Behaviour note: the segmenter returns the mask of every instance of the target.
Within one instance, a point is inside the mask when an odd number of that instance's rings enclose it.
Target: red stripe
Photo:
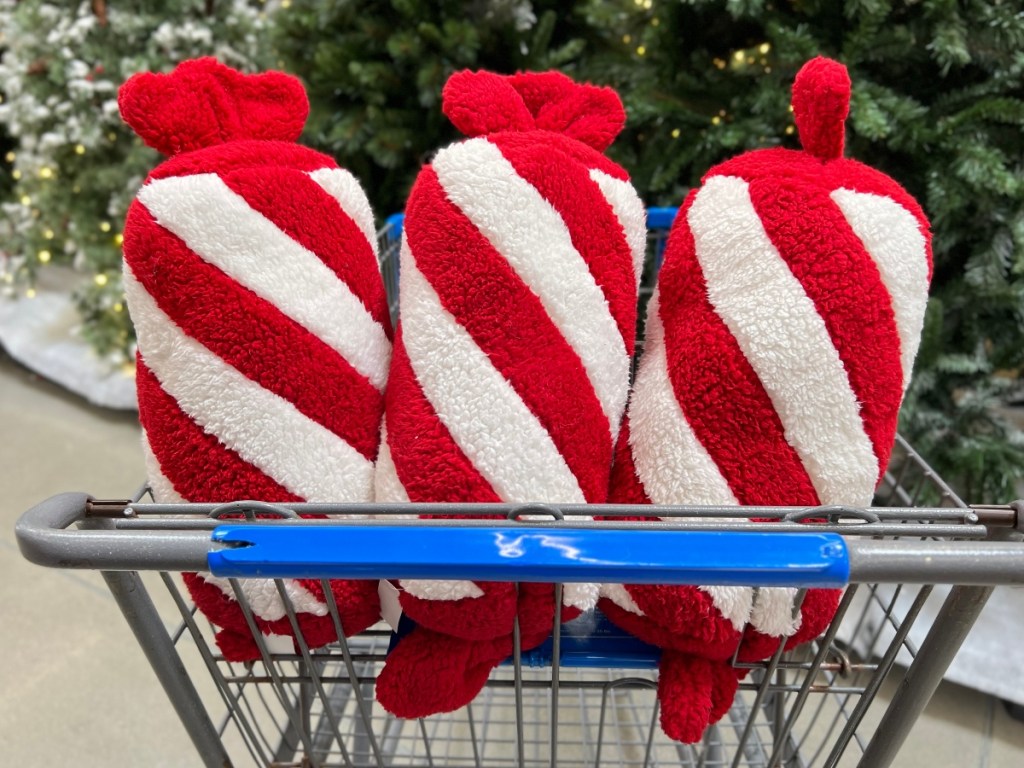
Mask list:
[[[769,174],[777,177],[790,179],[791,183],[809,188],[818,187],[830,193],[842,187],[857,192],[888,197],[908,211],[916,220],[925,239],[929,281],[932,276],[933,263],[928,220],[920,206],[896,181],[882,173],[855,160],[842,158],[824,164],[805,152],[776,148],[744,153],[712,169],[705,178],[712,176],[735,176],[748,180],[762,178]]]
[[[502,501],[456,443],[423,393],[416,379],[402,341],[401,322],[396,333],[386,396],[385,414],[388,443],[399,479],[413,502],[461,502],[496,503]]]
[[[125,229],[124,254],[132,272],[158,305],[183,331],[254,382],[294,404],[300,412],[340,436],[370,461],[376,459],[383,402],[382,394],[333,349],[271,304],[242,286],[192,252],[180,239],[160,226],[139,202],[131,205]]]
[[[903,392],[903,376],[900,353],[900,341],[890,297],[874,262],[825,188],[803,184],[797,187],[790,181],[769,176],[748,182],[751,199],[768,236],[815,306],[844,365],[850,385],[859,404],[865,431],[872,443],[881,474],[887,465],[896,430],[898,411]]]
[[[587,502],[596,503],[607,498],[612,449],[609,423],[579,357],[554,325],[538,298],[515,273],[506,260],[447,197],[433,169],[427,168],[420,174],[407,205],[406,236],[418,268],[435,289],[444,308],[455,317],[544,427],[579,483]]]
[[[141,354],[137,358],[136,381],[140,421],[163,473],[180,495],[190,502],[219,503],[247,499],[275,502],[298,502],[302,500],[219,442],[217,438],[207,433],[183,412],[175,400],[164,391],[156,377],[148,368]]]
[[[596,169],[618,180],[629,182],[630,178],[626,170],[593,148],[564,134],[547,131],[543,132],[523,134],[530,137],[529,141],[538,143],[543,142],[564,152],[577,160],[589,169]],[[542,140],[538,140],[538,136],[543,136]]]
[[[609,495],[609,502],[623,504],[649,505],[651,502],[637,474],[629,443],[630,430],[628,417],[624,418],[615,448]]]
[[[596,282],[603,293],[618,327],[629,355],[633,354],[635,346],[637,311],[637,289],[632,257],[623,227],[609,203],[589,174],[588,169],[576,160],[553,148],[541,145],[526,134],[506,133],[489,137],[515,169],[517,174],[535,188],[558,213],[567,226],[573,245],[583,258]]]
[[[154,169],[147,180],[207,173],[225,174],[242,169],[280,167],[289,168],[296,171],[310,172],[323,168],[337,168],[337,163],[328,156],[294,143],[273,141],[235,141],[173,156]]]
[[[691,192],[673,226],[659,277],[660,315],[664,325],[669,376],[676,397],[694,433],[717,466],[741,505],[818,504],[818,497],[797,453],[785,439],[784,428],[757,376],[723,321],[716,315],[707,297],[707,287],[696,257],[694,239],[685,215],[697,192]],[[700,499],[685,500],[697,504]]]
[[[381,324],[390,339],[391,327],[385,291],[373,247],[351,217],[337,201],[307,175],[288,168],[264,167],[240,170],[221,175],[222,181],[254,210],[260,213],[299,244],[319,257],[349,288],[375,320]]]

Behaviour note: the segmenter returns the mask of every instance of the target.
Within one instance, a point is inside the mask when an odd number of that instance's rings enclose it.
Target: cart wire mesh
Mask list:
[[[634,669],[574,668],[558,657],[579,636],[587,636],[601,618],[591,613],[553,629],[551,660],[518,650],[494,675],[475,702],[453,713],[406,721],[387,714],[374,700],[374,682],[386,657],[391,631],[382,624],[357,637],[345,638],[327,583],[323,590],[340,641],[314,650],[305,641],[282,580],[276,583],[297,640],[283,645],[261,634],[236,580],[232,582],[260,651],[260,659],[246,663],[227,662],[213,642],[214,629],[195,609],[176,574],[163,572],[150,592],[163,591],[161,610],[177,651],[212,715],[219,735],[234,765],[283,766],[444,766],[476,768],[487,766],[614,766],[642,768],[657,766],[856,766],[880,720],[876,698],[887,676],[898,675],[920,650],[907,638],[933,588],[929,585],[851,584],[845,591],[833,622],[820,638],[788,653],[780,649],[766,662],[735,665],[748,671],[727,717],[707,731],[701,744],[685,745],[668,740],[660,731],[655,693],[657,652],[638,657]],[[822,527],[852,536],[974,539],[989,536],[989,529],[901,438],[872,508],[847,511]],[[146,529],[168,524],[168,506],[132,501],[133,519],[118,519],[116,528]],[[157,574],[131,575],[149,581]]]
[[[934,587],[910,578],[848,585],[831,625],[819,639],[786,653],[781,643],[772,657],[760,663],[732,663],[745,674],[729,713],[694,745],[678,744],[661,733],[656,695],[658,651],[634,641],[637,652],[614,668],[580,664],[571,649],[599,632],[616,632],[597,612],[564,624],[554,622],[551,641],[541,651],[522,652],[516,625],[512,657],[495,671],[480,697],[459,711],[416,720],[397,719],[375,703],[374,686],[391,642],[391,630],[385,623],[346,639],[330,585],[321,586],[339,640],[323,648],[309,647],[283,581],[275,582],[296,640],[263,636],[237,580],[230,581],[259,650],[259,659],[241,664],[225,661],[214,641],[215,628],[195,609],[178,573],[150,566],[143,551],[132,568],[104,572],[104,577],[208,766],[243,766],[457,768],[564,766],[642,768],[658,766],[793,768],[820,766],[886,765],[902,739],[900,715],[878,697],[887,679],[898,679],[919,667],[929,667],[903,720],[920,710],[959,644],[948,628],[967,629],[992,587],[956,587],[947,602],[961,601],[944,626],[941,612],[921,649],[910,640],[910,631],[921,618]],[[667,521],[642,525],[688,530],[752,528],[749,517],[774,520],[759,527],[781,532],[807,529],[806,520],[815,519],[815,530],[838,532],[852,540],[971,542],[1003,538],[1016,527],[1020,508],[967,506],[902,438],[897,438],[890,463],[870,509],[719,508],[704,522],[695,508],[658,508]],[[172,505],[147,502],[143,487],[129,500],[88,502],[79,529],[158,536],[212,531],[224,511],[254,514],[281,511],[281,505]],[[380,233],[381,266],[394,317],[397,312],[401,216],[395,216]],[[641,299],[646,305],[675,209],[654,210]],[[568,526],[590,510],[565,508],[557,514]],[[601,517],[636,515],[635,508],[602,508]],[[46,564],[67,567],[75,558],[63,555]],[[380,518],[403,510],[373,507]],[[555,602],[560,604],[562,585],[556,585]]]

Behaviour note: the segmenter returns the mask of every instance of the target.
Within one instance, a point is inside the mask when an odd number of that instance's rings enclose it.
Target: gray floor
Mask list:
[[[97,573],[41,569],[22,560],[14,542],[13,524],[20,513],[39,500],[62,490],[83,490],[99,497],[123,497],[135,489],[144,475],[135,416],[97,410],[19,367],[0,352],[0,487],[3,493],[0,574],[0,599],[7,607],[0,634],[0,691],[0,724],[1,764],[116,768],[120,766],[196,766],[200,762]],[[1011,719],[998,701],[963,687],[944,683],[896,763],[900,766],[1015,768],[1024,765],[1024,725]]]

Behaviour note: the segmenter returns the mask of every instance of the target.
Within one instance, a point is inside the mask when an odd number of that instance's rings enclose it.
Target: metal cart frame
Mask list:
[[[512,520],[504,527],[475,520],[416,521],[417,538],[427,531],[459,538],[461,551],[474,553],[463,562],[442,564],[429,548],[424,552],[408,546],[410,522],[388,522],[388,515],[415,513],[452,514],[452,507],[384,505],[362,508],[384,518],[371,522],[259,521],[222,524],[215,518],[242,510],[267,513],[267,505],[164,505],[134,501],[96,501],[83,494],[61,494],[28,511],[17,524],[17,537],[24,556],[44,566],[99,569],[207,766],[234,765],[221,738],[227,721],[252,731],[254,722],[237,722],[241,697],[229,677],[265,684],[279,695],[286,722],[268,765],[392,765],[372,709],[373,665],[382,662],[385,632],[341,640],[324,655],[300,641],[298,654],[273,651],[260,639],[263,659],[242,672],[226,673],[206,630],[169,572],[206,570],[278,577],[400,577],[495,578],[504,567],[505,579],[579,581],[636,579],[637,573],[609,567],[598,558],[557,557],[565,549],[549,548],[544,567],[505,560],[484,544],[497,529],[511,536],[571,536],[574,547],[601,554],[601,537],[671,540],[677,554],[642,580],[670,583],[749,583],[811,587],[849,581],[835,621],[809,654],[776,652],[743,687],[732,716],[741,720],[734,745],[707,740],[690,765],[816,765],[837,766],[900,653],[909,650],[914,658],[857,765],[888,767],[933,693],[996,584],[1024,584],[1023,504],[971,508],[961,502],[902,440],[896,471],[916,476],[919,487],[913,497],[890,471],[886,478],[887,502],[908,502],[931,488],[948,506],[895,508],[658,508],[659,515],[688,518],[687,522],[595,524],[572,521],[583,512],[613,517],[652,511],[625,506],[561,507],[487,505],[459,511],[475,514],[503,512]],[[496,689],[513,691],[516,734],[508,765],[559,765],[559,690],[601,690],[600,732],[605,731],[610,690],[651,689],[652,679],[623,674],[572,678],[572,633],[556,623],[548,659],[515,652],[511,670],[493,680]],[[325,567],[318,553],[305,559],[306,544],[278,546],[283,532],[315,535],[329,547],[349,536],[374,535],[384,550],[403,558],[403,566],[367,558]],[[820,749],[808,763],[797,753],[793,732],[810,697],[843,698],[828,735],[841,726],[827,755]],[[737,562],[709,563],[684,542],[709,535],[730,536],[730,548],[750,564],[751,550],[733,546],[744,537],[773,537],[751,569],[736,571]],[[216,726],[196,687],[180,646],[183,638],[193,639],[228,711],[225,721]],[[532,724],[548,732],[548,753],[540,761],[528,759],[527,721],[524,717],[524,693],[540,687],[550,696],[548,717],[537,716]],[[856,615],[851,644],[872,619],[858,602],[878,608],[872,646],[879,644],[879,625],[891,624],[892,640],[855,661],[839,634]],[[909,648],[907,636],[934,584],[954,584],[920,649]],[[141,575],[158,570],[180,613],[178,629],[168,629]],[[345,685],[350,717],[361,726],[349,734],[330,714],[339,683]],[[347,505],[274,505],[283,515],[357,512]],[[310,758],[324,738],[343,747],[337,763]],[[651,716],[642,759],[617,764],[652,765],[657,733]],[[897,615],[898,590],[920,585],[904,613]],[[721,520],[738,514],[779,520],[762,526]],[[641,649],[627,666],[649,667],[657,658]],[[418,739],[431,750],[427,721],[420,721]],[[217,561],[243,553],[247,563],[224,566]],[[279,580],[278,587],[300,639],[297,620]],[[600,765],[605,742],[599,733],[593,765]],[[830,519],[807,534],[806,517]],[[396,762],[401,765],[439,765],[433,758]],[[552,522],[515,522],[547,512]],[[769,721],[770,735],[759,733],[756,717]],[[540,679],[530,676],[531,667],[547,664]],[[250,547],[235,547],[239,535],[256,542]],[[717,519],[706,524],[691,520],[701,515]],[[477,758],[452,764],[483,765]],[[337,607],[331,607],[339,631]]]
[[[889,767],[996,585],[1024,583],[1024,503],[971,507],[964,503],[901,437],[872,507],[635,507],[611,505],[481,505],[167,504],[145,502],[146,488],[125,500],[97,500],[79,492],[58,495],[25,512],[16,528],[23,556],[42,566],[99,569],[204,762],[210,768],[248,759],[266,766],[562,766],[857,766]],[[697,746],[678,745],[659,735],[653,691],[658,652],[587,616],[564,626],[555,620],[548,645],[523,653],[516,628],[513,658],[496,672],[479,700],[458,713],[409,722],[387,716],[373,701],[374,675],[385,658],[390,632],[383,627],[346,639],[327,578],[437,578],[554,582],[558,604],[563,582],[731,584],[792,587],[847,586],[835,618],[821,638],[787,654],[781,644],[768,661],[742,666],[750,671],[730,712]],[[255,663],[229,664],[218,654],[210,629],[172,573],[204,570],[230,579],[262,655]],[[339,641],[323,649],[306,644],[281,578],[320,578]],[[274,578],[297,640],[291,649],[272,647],[260,633],[236,579],[255,576]],[[953,584],[919,649],[909,639],[909,632],[938,584]],[[392,296],[397,285],[397,219],[380,236],[388,257],[381,266]],[[647,271],[654,273],[674,211],[652,212],[657,230]],[[885,680],[908,665],[877,727],[876,698]],[[510,559],[494,545],[503,536],[521,541],[523,556]],[[459,541],[443,558],[421,541],[426,536]],[[412,514],[503,518],[404,521],[395,516]],[[654,515],[666,522],[628,522],[620,518]],[[374,520],[343,520],[349,514],[374,515]],[[342,519],[297,520],[308,513]]]

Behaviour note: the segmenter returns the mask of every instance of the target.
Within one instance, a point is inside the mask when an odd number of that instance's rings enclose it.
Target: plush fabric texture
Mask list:
[[[221,64],[210,56],[181,63],[172,74],[141,73],[129,79],[120,89],[118,101],[122,117],[147,144],[165,155],[172,155],[243,139],[295,141],[303,129],[309,110],[308,100],[301,84],[297,79],[279,72],[245,75]]]
[[[384,443],[376,477],[377,498],[382,501],[599,503],[607,499],[612,452],[626,404],[636,321],[637,290],[645,243],[645,212],[624,170],[600,154],[622,127],[625,112],[613,90],[575,83],[559,73],[527,73],[506,77],[482,71],[454,74],[444,88],[444,112],[469,139],[441,149],[417,179],[407,203],[400,263],[400,317],[386,398]],[[551,585],[493,583],[402,581],[400,599],[405,614],[419,626],[396,643],[377,682],[377,698],[388,711],[407,718],[461,708],[478,693],[491,669],[511,652],[513,622],[518,617],[524,648],[539,644],[550,631],[555,615]],[[570,618],[596,603],[597,585],[566,585],[562,615]]]
[[[819,57],[798,73],[793,91],[794,112],[805,151],[774,149],[749,152],[713,168],[685,201],[672,228],[656,290],[648,307],[647,338],[617,451],[610,499],[627,503],[793,506],[828,504],[868,506],[894,443],[898,411],[919,343],[932,267],[928,223],[919,206],[895,181],[855,161],[842,158],[843,124],[849,107],[850,81],[843,65]],[[815,637],[825,629],[837,606],[838,591],[809,589],[798,613],[794,611],[795,589],[605,585],[601,605],[611,619],[640,638],[665,648],[659,683],[662,727],[670,737],[692,743],[729,708],[738,676],[728,660],[756,661]]]
[[[124,279],[128,305],[138,335],[137,388],[148,479],[158,502],[224,502],[249,499],[271,502],[371,502],[391,345],[391,330],[383,284],[378,269],[373,218],[367,198],[354,178],[327,157],[293,143],[308,111],[301,84],[284,74],[242,75],[208,58],[184,63],[169,75],[141,74],[126,82],[119,99],[124,118],[152,146],[175,155],[151,173],[130,208],[124,230]],[[219,628],[217,643],[227,659],[257,659],[260,653],[230,582],[206,574],[186,574],[185,581],[199,609]],[[319,580],[287,580],[284,587],[306,640],[314,647],[333,641],[338,634]],[[338,581],[329,583],[346,634],[358,633],[380,618],[376,582]],[[238,582],[253,609],[256,626],[265,635],[295,635],[281,596],[272,580],[253,579]]]

